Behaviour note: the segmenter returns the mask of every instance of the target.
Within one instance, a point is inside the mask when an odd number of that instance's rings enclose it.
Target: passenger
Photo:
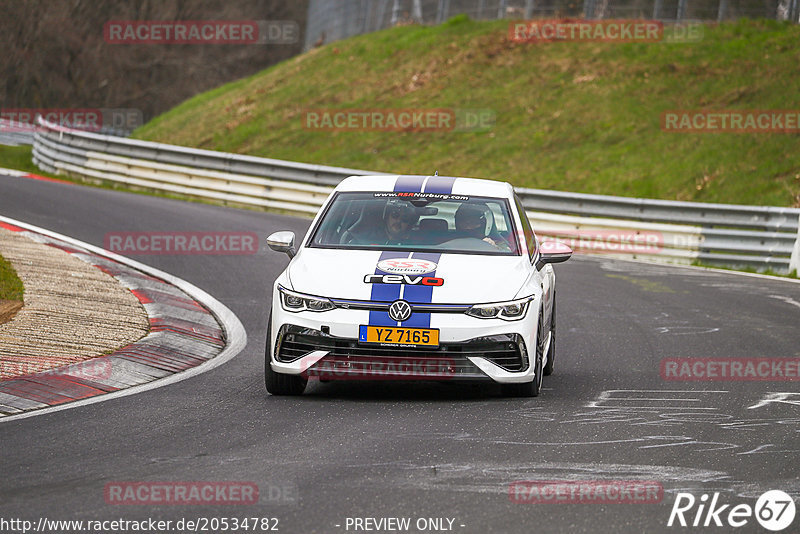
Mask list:
[[[481,240],[497,248],[508,248],[508,245],[501,242],[496,241],[487,235],[487,222],[484,208],[476,205],[466,204],[462,204],[457,210],[455,214],[455,225],[458,237],[463,238],[473,238]]]

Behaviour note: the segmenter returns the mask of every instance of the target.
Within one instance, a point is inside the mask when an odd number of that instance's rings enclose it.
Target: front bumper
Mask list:
[[[503,383],[527,382],[533,380],[533,370],[529,361],[527,345],[519,333],[493,334],[458,342],[443,343],[437,348],[408,348],[359,343],[355,338],[333,336],[329,332],[293,324],[284,324],[278,328],[274,341],[271,366],[275,372],[334,380],[351,380],[362,379],[488,381]]]
[[[358,301],[349,301],[347,308],[338,301],[335,309],[321,312],[284,310],[277,287],[286,282],[280,278],[273,287],[271,337],[269,341],[272,370],[278,373],[319,377],[325,379],[393,379],[490,381],[507,384],[533,382],[536,366],[529,363],[536,344],[536,329],[539,307],[536,301],[530,303],[526,316],[520,320],[510,321],[497,318],[481,319],[462,313],[470,306],[431,305],[446,312],[430,310],[429,328],[439,329],[439,348],[403,348],[359,343],[359,325],[370,325],[370,306],[352,305]]]

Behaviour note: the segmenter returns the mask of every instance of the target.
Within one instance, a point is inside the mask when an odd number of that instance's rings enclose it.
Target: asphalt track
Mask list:
[[[264,340],[271,282],[289,260],[262,247],[257,256],[131,256],[142,262],[182,278],[212,294],[238,316],[248,332],[248,347],[233,360],[207,373],[148,392],[55,413],[0,424],[0,519],[169,519],[209,517],[276,517],[284,533],[346,532],[347,517],[452,518],[454,532],[659,532],[703,530],[665,526],[677,492],[721,493],[720,502],[752,505],[762,492],[776,488],[800,497],[800,389],[797,382],[674,382],[661,379],[660,361],[670,357],[800,357],[800,285],[732,274],[582,257],[556,267],[558,304],[558,356],[555,374],[545,378],[543,395],[535,399],[506,399],[494,388],[450,384],[316,383],[300,398],[268,397],[263,386]],[[281,228],[303,234],[309,220],[21,178],[0,177],[0,210],[2,214],[101,246],[107,231],[252,231],[264,236]],[[247,506],[118,506],[105,503],[104,486],[116,481],[205,481],[253,481],[261,487],[259,504]],[[509,501],[509,484],[516,480],[657,480],[666,490],[660,504],[520,504]],[[766,532],[752,519],[736,532]],[[787,531],[798,531],[799,517]],[[707,529],[727,533],[728,527]]]

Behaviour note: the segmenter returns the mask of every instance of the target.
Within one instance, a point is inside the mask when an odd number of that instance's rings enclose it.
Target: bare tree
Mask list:
[[[102,108],[133,108],[141,110],[146,118],[151,118],[193,95],[224,83],[253,73],[299,53],[302,48],[302,36],[298,35],[298,43],[277,45],[212,45],[108,44],[103,37],[104,23],[113,20],[273,20],[296,21],[301,31],[305,26],[307,1],[243,0],[234,3],[223,0],[36,0],[0,0],[0,96],[0,108]]]

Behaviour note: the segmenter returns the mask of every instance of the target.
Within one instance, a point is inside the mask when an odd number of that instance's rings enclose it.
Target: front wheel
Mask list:
[[[546,376],[552,375],[554,369],[556,339],[556,307],[555,292],[553,295],[553,300],[551,317],[550,336],[551,337],[550,344],[547,355],[547,363],[543,369],[543,374]]]
[[[265,385],[268,392],[273,395],[301,395],[304,391],[307,384],[307,379],[298,375],[289,375],[273,371],[270,364],[271,362],[270,345],[271,339],[271,314],[268,320],[268,326],[265,353]]]
[[[538,397],[541,391],[543,376],[543,364],[544,346],[546,342],[546,338],[544,324],[544,317],[543,310],[540,310],[537,332],[537,339],[536,348],[534,356],[534,379],[530,382],[514,384],[504,384],[502,387],[503,395],[510,397]]]

